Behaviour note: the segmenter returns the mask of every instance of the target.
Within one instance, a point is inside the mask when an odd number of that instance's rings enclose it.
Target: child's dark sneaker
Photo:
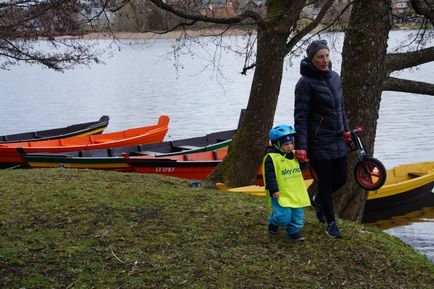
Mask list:
[[[304,241],[305,239],[298,231],[297,233],[289,234],[289,238],[294,241]]]
[[[278,235],[278,226],[275,225],[271,223],[269,223],[268,228],[268,230],[269,234],[273,236]]]
[[[337,224],[336,221],[332,221],[334,222],[329,223],[326,228],[325,230],[326,234],[330,237],[337,238],[342,238],[342,236],[340,232]]]
[[[326,222],[326,218],[320,204],[316,201],[316,197],[318,196],[314,195],[311,201],[311,203],[312,207],[315,212],[317,218],[321,223],[325,223]]]

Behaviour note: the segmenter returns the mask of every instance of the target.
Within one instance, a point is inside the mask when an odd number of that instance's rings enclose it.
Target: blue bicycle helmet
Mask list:
[[[296,133],[294,128],[292,126],[286,125],[280,125],[271,129],[269,134],[269,138],[273,145],[277,144],[280,147],[281,144],[291,141],[293,141],[294,136],[292,136]]]

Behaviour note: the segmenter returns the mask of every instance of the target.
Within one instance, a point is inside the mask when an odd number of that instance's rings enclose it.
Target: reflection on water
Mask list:
[[[376,226],[382,229],[386,232],[398,238],[411,246],[421,253],[425,255],[434,263],[434,207],[427,207],[401,216],[395,216],[386,220],[380,220],[372,223],[364,224],[370,226]]]

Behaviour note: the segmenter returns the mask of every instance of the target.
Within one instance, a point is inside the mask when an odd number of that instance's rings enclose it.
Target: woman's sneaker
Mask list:
[[[268,230],[269,234],[273,236],[278,235],[278,226],[275,225],[271,223],[269,223],[268,228]]]
[[[289,238],[294,241],[304,241],[305,239],[298,231],[297,233],[289,234]]]
[[[312,207],[315,212],[317,218],[321,223],[325,223],[326,222],[326,218],[324,213],[322,209],[320,204],[316,201],[316,197],[317,197],[316,195],[312,197],[311,203]]]
[[[332,221],[334,222],[329,223],[326,228],[325,230],[326,234],[330,237],[337,238],[342,238],[342,236],[340,232],[337,224],[336,221]]]

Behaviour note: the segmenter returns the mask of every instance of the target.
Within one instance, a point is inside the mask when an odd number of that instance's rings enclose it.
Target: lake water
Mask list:
[[[172,40],[149,41],[144,45],[120,46],[120,51],[110,48],[111,41],[100,41],[97,47],[112,52],[103,56],[105,65],[92,65],[88,67],[78,67],[74,70],[58,73],[36,66],[25,65],[12,67],[9,71],[0,71],[0,106],[2,110],[0,118],[0,135],[28,131],[45,129],[98,119],[103,113],[111,116],[108,131],[112,132],[132,127],[154,124],[160,114],[168,114],[171,118],[167,140],[196,136],[219,130],[232,129],[236,127],[240,110],[246,107],[252,78],[252,71],[246,76],[240,75],[245,59],[227,50],[215,50],[211,39],[206,39],[200,44],[192,43],[188,50],[183,50],[176,54],[170,52],[176,42]],[[387,168],[400,164],[434,160],[434,97],[430,96],[391,92],[383,92],[374,156],[383,161]],[[414,224],[393,228],[386,231],[416,247],[434,261],[434,219],[431,214],[428,221],[416,219]],[[293,123],[293,96],[294,86],[299,77],[299,57],[292,59],[293,65],[286,65],[274,124]],[[433,82],[434,68],[432,63],[423,65],[415,70],[406,70],[399,73],[398,77]],[[330,53],[335,70],[340,71],[341,56],[339,50],[342,44],[342,35],[333,36],[337,49]],[[391,32],[390,51],[401,41],[406,39],[409,32]],[[241,38],[229,37],[224,39],[224,43],[234,49],[242,47],[245,40]],[[425,240],[421,244],[413,242],[421,237]]]

